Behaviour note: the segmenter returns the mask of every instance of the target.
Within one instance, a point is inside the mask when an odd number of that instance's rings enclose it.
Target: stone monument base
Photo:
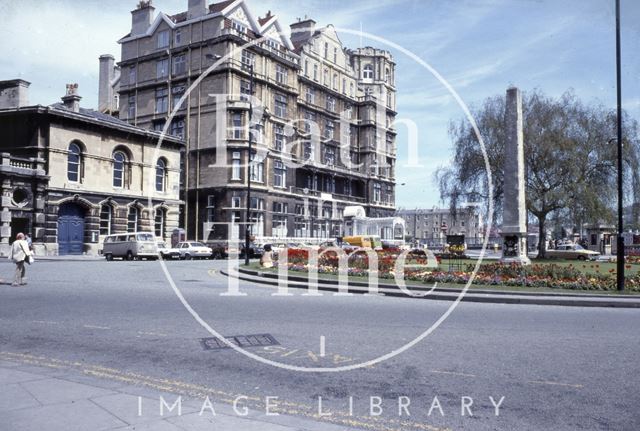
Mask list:
[[[503,257],[500,259],[500,263],[511,264],[515,263],[516,264],[526,266],[531,264],[531,259],[527,256],[519,256],[517,257],[506,257],[508,258]]]
[[[502,233],[503,239],[502,256],[500,260],[501,263],[512,264],[514,263],[520,265],[530,265],[531,261],[528,256],[527,253],[526,234],[518,233]]]

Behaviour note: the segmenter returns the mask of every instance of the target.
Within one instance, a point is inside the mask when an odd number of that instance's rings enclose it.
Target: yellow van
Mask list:
[[[349,236],[343,237],[343,241],[349,244],[356,247],[361,247],[367,249],[371,249],[372,247],[371,237],[369,236],[357,235],[359,236]]]

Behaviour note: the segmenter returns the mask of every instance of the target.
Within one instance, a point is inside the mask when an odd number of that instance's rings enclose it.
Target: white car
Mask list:
[[[182,259],[188,260],[196,258],[203,258],[207,259],[212,257],[213,252],[211,248],[200,242],[193,241],[179,242],[176,247],[179,251],[180,257]]]
[[[158,241],[157,244],[158,253],[160,254],[163,259],[173,259],[180,258],[180,251],[178,248],[168,247],[164,241]]]

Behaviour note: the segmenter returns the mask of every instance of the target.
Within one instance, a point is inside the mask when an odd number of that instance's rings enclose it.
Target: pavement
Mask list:
[[[169,393],[161,382],[147,382],[143,385],[126,384],[127,380],[140,381],[139,376],[131,375],[124,378],[108,369],[63,361],[48,361],[44,358],[26,354],[11,354],[2,351],[0,363],[0,429],[15,431],[96,431],[100,430],[199,431],[348,431],[354,428],[327,424],[319,424],[315,421],[278,413],[277,400],[270,400],[269,410],[258,411],[247,408],[245,400],[241,398],[234,400],[200,389],[200,397],[193,397],[194,390],[177,393]],[[104,374],[109,379],[96,377]]]

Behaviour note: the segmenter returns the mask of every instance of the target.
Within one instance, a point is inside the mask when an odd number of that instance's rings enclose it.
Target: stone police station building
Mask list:
[[[104,235],[121,232],[152,231],[160,238],[166,238],[178,224],[180,151],[183,146],[181,139],[166,138],[161,148],[157,150],[158,133],[133,126],[116,118],[88,109],[81,108],[77,85],[68,85],[62,102],[50,106],[28,105],[29,83],[23,80],[0,81],[0,178],[2,182],[0,253],[7,255],[10,243],[18,232],[30,233],[37,255],[97,253]]]

